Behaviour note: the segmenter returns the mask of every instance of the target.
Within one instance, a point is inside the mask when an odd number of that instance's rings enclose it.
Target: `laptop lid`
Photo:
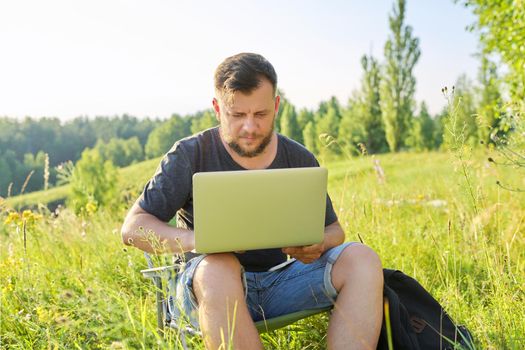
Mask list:
[[[317,167],[315,168],[300,168],[196,173],[193,177],[193,191],[195,250],[199,253],[207,253],[226,252],[309,245],[323,241],[326,204],[327,169]]]

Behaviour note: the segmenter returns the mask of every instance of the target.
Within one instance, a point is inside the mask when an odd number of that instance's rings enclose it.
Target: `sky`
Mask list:
[[[202,0],[93,0],[85,1],[63,0],[18,0],[0,2],[0,116],[17,117],[55,117],[66,120],[82,115],[92,117],[99,115],[112,116],[127,113],[138,117],[167,118],[174,112],[185,116],[210,107],[213,96],[213,74],[216,67],[225,58],[240,52],[256,52],[266,57],[276,69],[280,88],[296,107],[314,109],[323,101],[335,95],[344,106],[355,90],[359,89],[362,76],[360,60],[364,54],[372,54],[382,63],[384,45],[389,35],[388,15],[392,10],[393,0],[352,1],[348,0],[286,0],[234,0],[224,1]],[[406,21],[420,41],[421,55],[413,73],[417,79],[415,101],[426,101],[431,113],[438,113],[446,103],[441,93],[441,87],[452,86],[463,72],[475,80],[479,63],[474,56],[478,47],[476,34],[464,29],[476,20],[469,10],[451,0],[408,0]]]

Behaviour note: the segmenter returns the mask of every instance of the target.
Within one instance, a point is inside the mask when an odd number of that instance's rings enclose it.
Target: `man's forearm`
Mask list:
[[[337,221],[325,227],[324,236],[323,246],[325,251],[341,244],[344,242],[345,236],[344,232],[341,227],[338,221]]]
[[[194,250],[194,235],[193,231],[171,226],[152,215],[144,211],[136,203],[127,215],[121,230],[123,242],[127,245],[134,246],[144,251],[151,253],[181,253]]]

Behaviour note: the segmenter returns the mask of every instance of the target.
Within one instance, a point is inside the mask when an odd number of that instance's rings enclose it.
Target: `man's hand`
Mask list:
[[[308,246],[290,247],[282,249],[283,253],[287,254],[303,263],[308,264],[313,262],[319,258],[323,253],[325,251],[324,242]]]

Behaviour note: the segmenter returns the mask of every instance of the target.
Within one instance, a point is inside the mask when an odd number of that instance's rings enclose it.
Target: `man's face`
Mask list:
[[[274,98],[273,88],[270,82],[263,78],[260,86],[249,94],[245,94],[238,91],[233,94],[232,104],[225,103],[222,98],[212,100],[216,115],[220,123],[221,135],[225,143],[235,152],[242,157],[252,158],[260,154],[266,149],[272,138],[274,127],[274,122],[278,109],[280,98],[279,96]]]

